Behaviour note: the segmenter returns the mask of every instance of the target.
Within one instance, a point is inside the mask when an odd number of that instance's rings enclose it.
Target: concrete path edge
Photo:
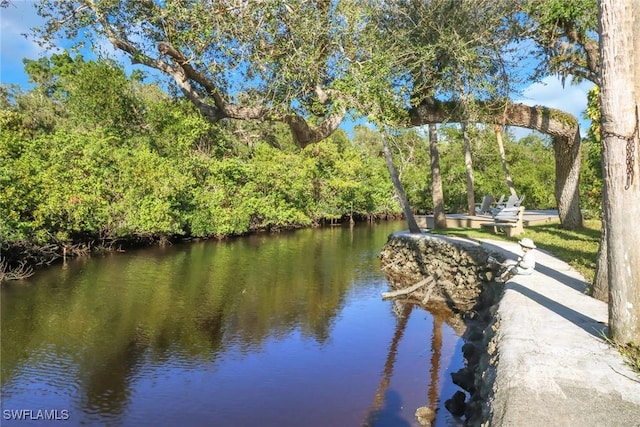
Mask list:
[[[516,276],[507,283],[494,319],[496,327],[489,350],[490,354],[493,385],[488,407],[488,426],[613,426],[625,426],[640,427],[640,376],[625,363],[623,356],[606,341],[608,314],[607,304],[585,294],[587,284],[582,276],[567,264],[547,252],[538,249],[536,270],[532,276]],[[522,253],[516,243],[488,240],[481,240],[481,244],[489,251],[501,253],[507,258],[514,259]]]

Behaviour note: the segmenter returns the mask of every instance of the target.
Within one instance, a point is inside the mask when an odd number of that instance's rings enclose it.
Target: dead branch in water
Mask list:
[[[26,262],[22,261],[15,267],[11,267],[8,263],[4,258],[0,258],[0,282],[7,280],[20,280],[28,278],[34,274],[32,267],[27,265]]]
[[[425,297],[427,301],[429,297],[436,282],[433,276],[428,276],[419,282],[409,287],[393,291],[387,292],[382,293],[382,298],[385,299],[394,298],[400,296],[406,295],[411,293],[426,285],[428,286],[425,292]]]
[[[421,303],[424,305],[426,305],[427,304],[429,300],[435,284],[437,282],[434,280],[432,280],[428,287],[425,291],[425,295],[423,298]]]

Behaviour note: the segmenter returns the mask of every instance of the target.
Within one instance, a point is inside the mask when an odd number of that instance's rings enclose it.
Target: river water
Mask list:
[[[390,232],[406,228],[402,222],[390,223],[302,230],[276,234],[260,234],[231,240],[198,242],[77,260],[52,267],[23,282],[12,282],[1,289],[2,426],[56,425],[269,427],[298,426],[415,426],[414,410],[422,405],[437,408],[436,426],[459,425],[443,405],[458,388],[451,383],[450,373],[462,368],[461,340],[448,322],[450,315],[380,300],[388,285],[380,269],[378,255]]]

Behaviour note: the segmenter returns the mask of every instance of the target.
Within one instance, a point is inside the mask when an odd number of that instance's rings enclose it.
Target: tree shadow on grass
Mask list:
[[[601,231],[588,228],[584,228],[572,230],[567,230],[560,228],[559,224],[553,225],[544,224],[546,225],[532,225],[527,227],[527,228],[540,233],[547,233],[558,236],[566,240],[573,240],[594,241],[599,242],[601,233]]]

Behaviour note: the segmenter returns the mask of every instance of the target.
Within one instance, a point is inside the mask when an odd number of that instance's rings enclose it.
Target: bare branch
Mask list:
[[[22,261],[16,266],[14,267],[9,266],[8,262],[4,258],[0,257],[0,283],[5,280],[22,280],[32,276],[34,273],[32,267],[27,265],[26,262]]]

